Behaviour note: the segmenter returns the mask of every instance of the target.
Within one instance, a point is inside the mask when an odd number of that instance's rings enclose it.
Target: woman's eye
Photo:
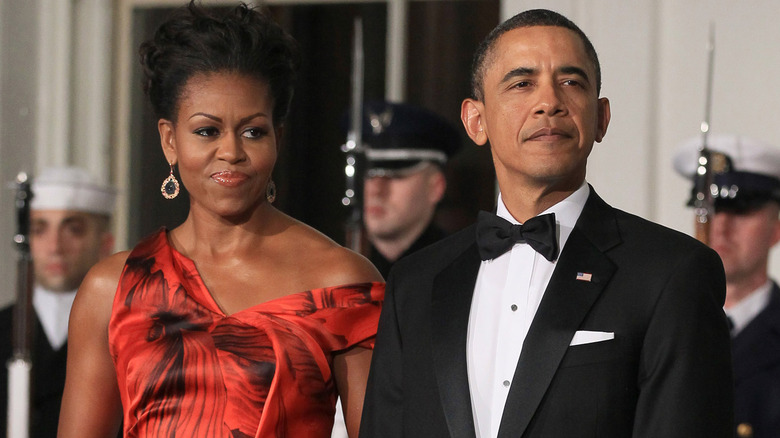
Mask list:
[[[265,133],[264,129],[258,128],[248,128],[243,132],[243,136],[249,138],[257,138],[262,137]]]
[[[205,136],[214,136],[218,134],[219,132],[216,128],[210,127],[203,127],[205,128],[200,128],[195,130],[194,132],[196,135]]]

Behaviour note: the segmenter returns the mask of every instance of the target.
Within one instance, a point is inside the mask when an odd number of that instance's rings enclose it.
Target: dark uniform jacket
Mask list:
[[[432,222],[424,231],[413,243],[407,250],[402,253],[398,260],[438,241],[445,237],[446,233],[437,227]],[[391,268],[395,262],[387,260],[377,249],[371,246],[370,250],[369,259],[379,271],[385,279],[387,279]]]
[[[693,238],[610,207],[592,191],[563,250],[524,343],[506,401],[498,434],[500,438],[562,437],[571,438],[730,438],[733,432],[733,388],[729,330],[722,307],[725,299],[725,277],[719,255]],[[466,361],[468,321],[476,278],[481,264],[473,225],[396,263],[388,281],[367,388],[360,437],[475,437]],[[614,332],[614,340],[570,346],[576,330]],[[578,273],[590,273],[585,282]]]
[[[753,319],[732,341],[735,383],[735,415],[738,433],[734,435],[743,438],[780,438],[780,289],[777,284],[773,284],[770,300],[766,308]]]
[[[56,437],[60,407],[64,388],[66,367],[67,343],[59,350],[55,351],[51,347],[40,323],[35,319],[33,338],[31,386],[30,437],[39,438]],[[5,437],[7,433],[7,419],[8,385],[7,362],[12,357],[13,306],[0,310],[0,437]]]

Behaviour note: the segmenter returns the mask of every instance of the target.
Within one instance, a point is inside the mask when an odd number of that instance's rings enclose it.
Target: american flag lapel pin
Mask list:
[[[592,279],[592,273],[578,272],[576,276],[576,280],[585,281],[590,282]]]

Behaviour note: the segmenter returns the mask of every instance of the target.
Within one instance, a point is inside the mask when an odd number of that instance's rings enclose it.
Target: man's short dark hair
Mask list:
[[[471,76],[472,99],[482,101],[484,97],[484,78],[495,43],[504,33],[518,28],[538,26],[550,26],[566,28],[576,33],[582,41],[588,57],[592,63],[595,70],[597,95],[600,94],[601,84],[601,76],[600,65],[596,51],[591,42],[580,28],[569,19],[558,13],[544,9],[532,9],[520,13],[502,23],[492,30],[479,46],[473,58]]]

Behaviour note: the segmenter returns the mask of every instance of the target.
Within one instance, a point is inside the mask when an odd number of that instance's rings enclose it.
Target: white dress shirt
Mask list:
[[[557,261],[550,262],[525,243],[518,243],[509,251],[494,259],[481,262],[477,278],[469,317],[467,341],[467,367],[473,414],[477,438],[492,438],[497,436],[503,410],[524,341],[551,277]],[[541,214],[555,213],[561,253],[589,195],[589,186],[584,181],[582,186],[568,197]],[[515,224],[520,224],[508,211],[499,193],[497,205],[497,215]]]
[[[765,284],[758,288],[748,296],[729,308],[724,310],[728,318],[732,321],[733,325],[731,332],[732,337],[736,336],[743,329],[760,313],[765,309],[771,299],[772,281],[768,280]]]
[[[67,339],[68,322],[71,308],[77,291],[67,292],[54,292],[35,286],[33,294],[33,306],[35,309],[37,317],[41,324],[49,342],[53,350],[59,350],[66,343]]]

